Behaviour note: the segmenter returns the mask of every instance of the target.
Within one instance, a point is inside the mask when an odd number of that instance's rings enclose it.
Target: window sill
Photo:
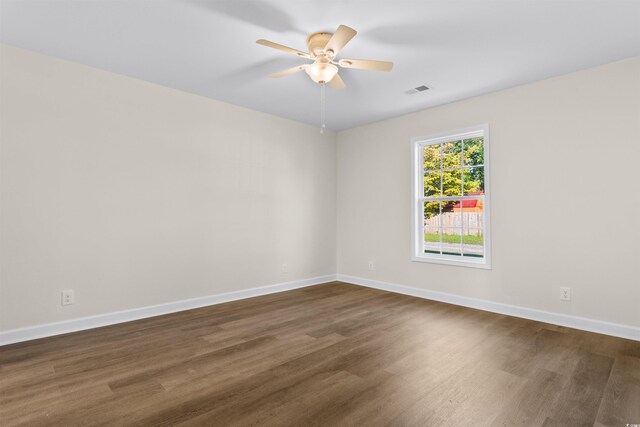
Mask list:
[[[411,259],[412,261],[417,262],[429,263],[447,265],[463,267],[475,268],[480,269],[491,270],[491,264],[489,260],[484,259],[475,261],[467,258],[463,260],[453,259],[448,257],[436,256],[428,256],[413,256]]]

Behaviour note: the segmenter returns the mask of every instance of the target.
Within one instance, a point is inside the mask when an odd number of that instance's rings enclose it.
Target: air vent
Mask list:
[[[405,93],[410,95],[413,94],[424,92],[430,89],[427,85],[422,85],[406,91],[405,92]]]

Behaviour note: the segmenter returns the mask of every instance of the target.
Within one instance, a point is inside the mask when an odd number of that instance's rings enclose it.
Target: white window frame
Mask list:
[[[488,124],[483,124],[466,128],[449,131],[422,137],[415,137],[411,139],[412,158],[412,198],[411,202],[412,222],[412,261],[451,265],[487,269],[491,269],[491,236],[490,171],[489,128]],[[424,196],[424,188],[423,171],[424,163],[423,159],[424,151],[421,147],[462,139],[479,135],[483,135],[484,155],[484,194],[483,199],[484,221],[484,257],[477,258],[443,254],[432,254],[424,252],[423,203],[426,199],[433,199]],[[477,196],[454,196],[455,200],[477,199]]]

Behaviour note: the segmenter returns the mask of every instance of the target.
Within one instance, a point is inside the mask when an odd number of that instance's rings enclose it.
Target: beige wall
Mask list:
[[[630,325],[640,325],[638,306],[640,299],[640,229],[631,225],[640,218],[638,167],[640,156],[640,59],[632,59],[455,103],[339,133],[319,134],[317,128],[3,45],[1,52],[1,224],[0,331],[337,273]],[[490,124],[491,144],[493,270],[486,270],[410,262],[410,138],[483,123]],[[60,290],[75,289],[76,305],[61,307]],[[573,302],[559,301],[559,286],[572,286]],[[368,260],[376,261],[376,271],[367,270]],[[281,263],[288,263],[289,274],[281,274]]]
[[[1,198],[2,268],[0,286],[0,329],[5,330],[335,273],[335,134],[320,135],[317,128],[3,45],[1,52]],[[60,290],[75,289],[76,305],[61,307]],[[289,274],[281,274],[281,263],[288,263]]]
[[[339,133],[337,149],[338,227],[338,273],[538,309],[631,325],[640,325],[640,105],[640,58],[635,58],[438,107]],[[492,228],[493,270],[488,270],[411,262],[411,198],[410,138],[457,129],[484,123],[489,123],[491,140]],[[571,286],[573,293],[571,303],[559,301],[559,286]],[[368,271],[368,260],[376,261],[376,271]]]

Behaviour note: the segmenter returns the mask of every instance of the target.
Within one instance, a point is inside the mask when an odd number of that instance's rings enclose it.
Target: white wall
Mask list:
[[[339,133],[337,149],[338,227],[338,273],[509,304],[631,325],[640,324],[640,59],[635,58],[426,110]],[[411,262],[411,195],[410,138],[482,124],[490,125],[491,149],[493,270],[488,270]],[[559,301],[559,286],[570,286],[573,291],[571,303]],[[368,271],[368,259],[376,262],[376,271]]]
[[[1,232],[0,329],[6,330],[335,273],[335,134],[320,135],[317,128],[118,75],[6,46],[1,47]],[[60,290],[75,289],[76,305],[61,307]],[[288,263],[289,274],[281,274],[281,263]]]

